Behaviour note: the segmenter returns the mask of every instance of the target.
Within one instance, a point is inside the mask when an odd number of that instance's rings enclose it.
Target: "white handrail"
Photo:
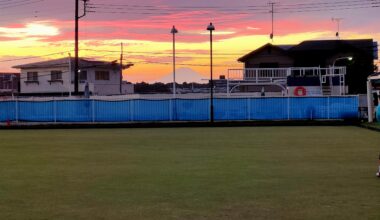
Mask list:
[[[234,69],[228,69],[228,80],[253,80],[258,81],[261,79],[281,79],[286,78],[289,76],[304,76],[308,75],[317,76],[339,76],[346,75],[346,67],[331,67],[327,68],[313,67],[293,67],[289,68],[256,68]]]

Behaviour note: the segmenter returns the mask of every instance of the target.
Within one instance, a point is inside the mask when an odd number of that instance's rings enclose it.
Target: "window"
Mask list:
[[[82,81],[86,81],[87,79],[87,71],[81,71],[79,75],[79,80]]]
[[[62,71],[51,71],[51,81],[63,80],[62,79]]]
[[[38,81],[38,72],[27,72],[27,81]]]
[[[95,79],[98,80],[110,80],[109,72],[107,71],[96,71],[95,74]]]

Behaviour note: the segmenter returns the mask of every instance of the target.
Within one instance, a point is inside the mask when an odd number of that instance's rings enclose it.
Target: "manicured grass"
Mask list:
[[[376,219],[380,219],[380,179],[375,178],[378,154],[380,150],[380,133],[354,127],[269,127],[245,128],[194,128],[148,129],[48,130],[0,131],[0,219],[145,219],[185,219]]]

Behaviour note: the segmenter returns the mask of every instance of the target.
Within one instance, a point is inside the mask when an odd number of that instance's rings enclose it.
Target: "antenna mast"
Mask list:
[[[270,39],[271,39],[273,43],[274,39],[274,7],[276,3],[274,2],[270,2],[268,3],[271,7],[271,12],[270,10],[271,16],[271,20],[272,30],[270,35]]]
[[[332,21],[335,22],[336,22],[337,26],[337,30],[336,35],[335,33],[337,39],[339,40],[340,38],[340,24],[343,19],[344,18],[332,18]]]

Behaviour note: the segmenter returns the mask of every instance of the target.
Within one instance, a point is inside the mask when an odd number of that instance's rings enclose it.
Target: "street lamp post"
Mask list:
[[[340,57],[334,60],[333,65],[332,74],[331,73],[329,79],[330,86],[330,90],[332,91],[334,87],[333,88],[333,84],[332,75],[336,75],[335,74],[335,70],[336,62],[340,60],[347,60],[352,61],[353,59],[353,57],[352,56],[349,56],[345,57]],[[343,88],[343,94],[345,94],[345,88]],[[342,91],[339,92],[342,94]]]
[[[210,31],[210,122],[213,123],[214,121],[214,101],[213,86],[214,88],[213,77],[213,36],[212,34],[214,30],[215,32],[215,26],[211,23],[210,23],[207,28],[208,31]]]
[[[175,28],[174,24],[171,30],[171,34],[173,35],[173,98],[176,98],[176,58],[175,54],[176,50],[175,45],[175,34],[179,33],[177,32],[179,31]]]
[[[352,61],[353,59],[353,57],[351,56],[347,56],[349,57],[342,57],[335,59],[333,63],[333,67],[335,68],[335,65],[337,61],[342,60],[347,60]]]

